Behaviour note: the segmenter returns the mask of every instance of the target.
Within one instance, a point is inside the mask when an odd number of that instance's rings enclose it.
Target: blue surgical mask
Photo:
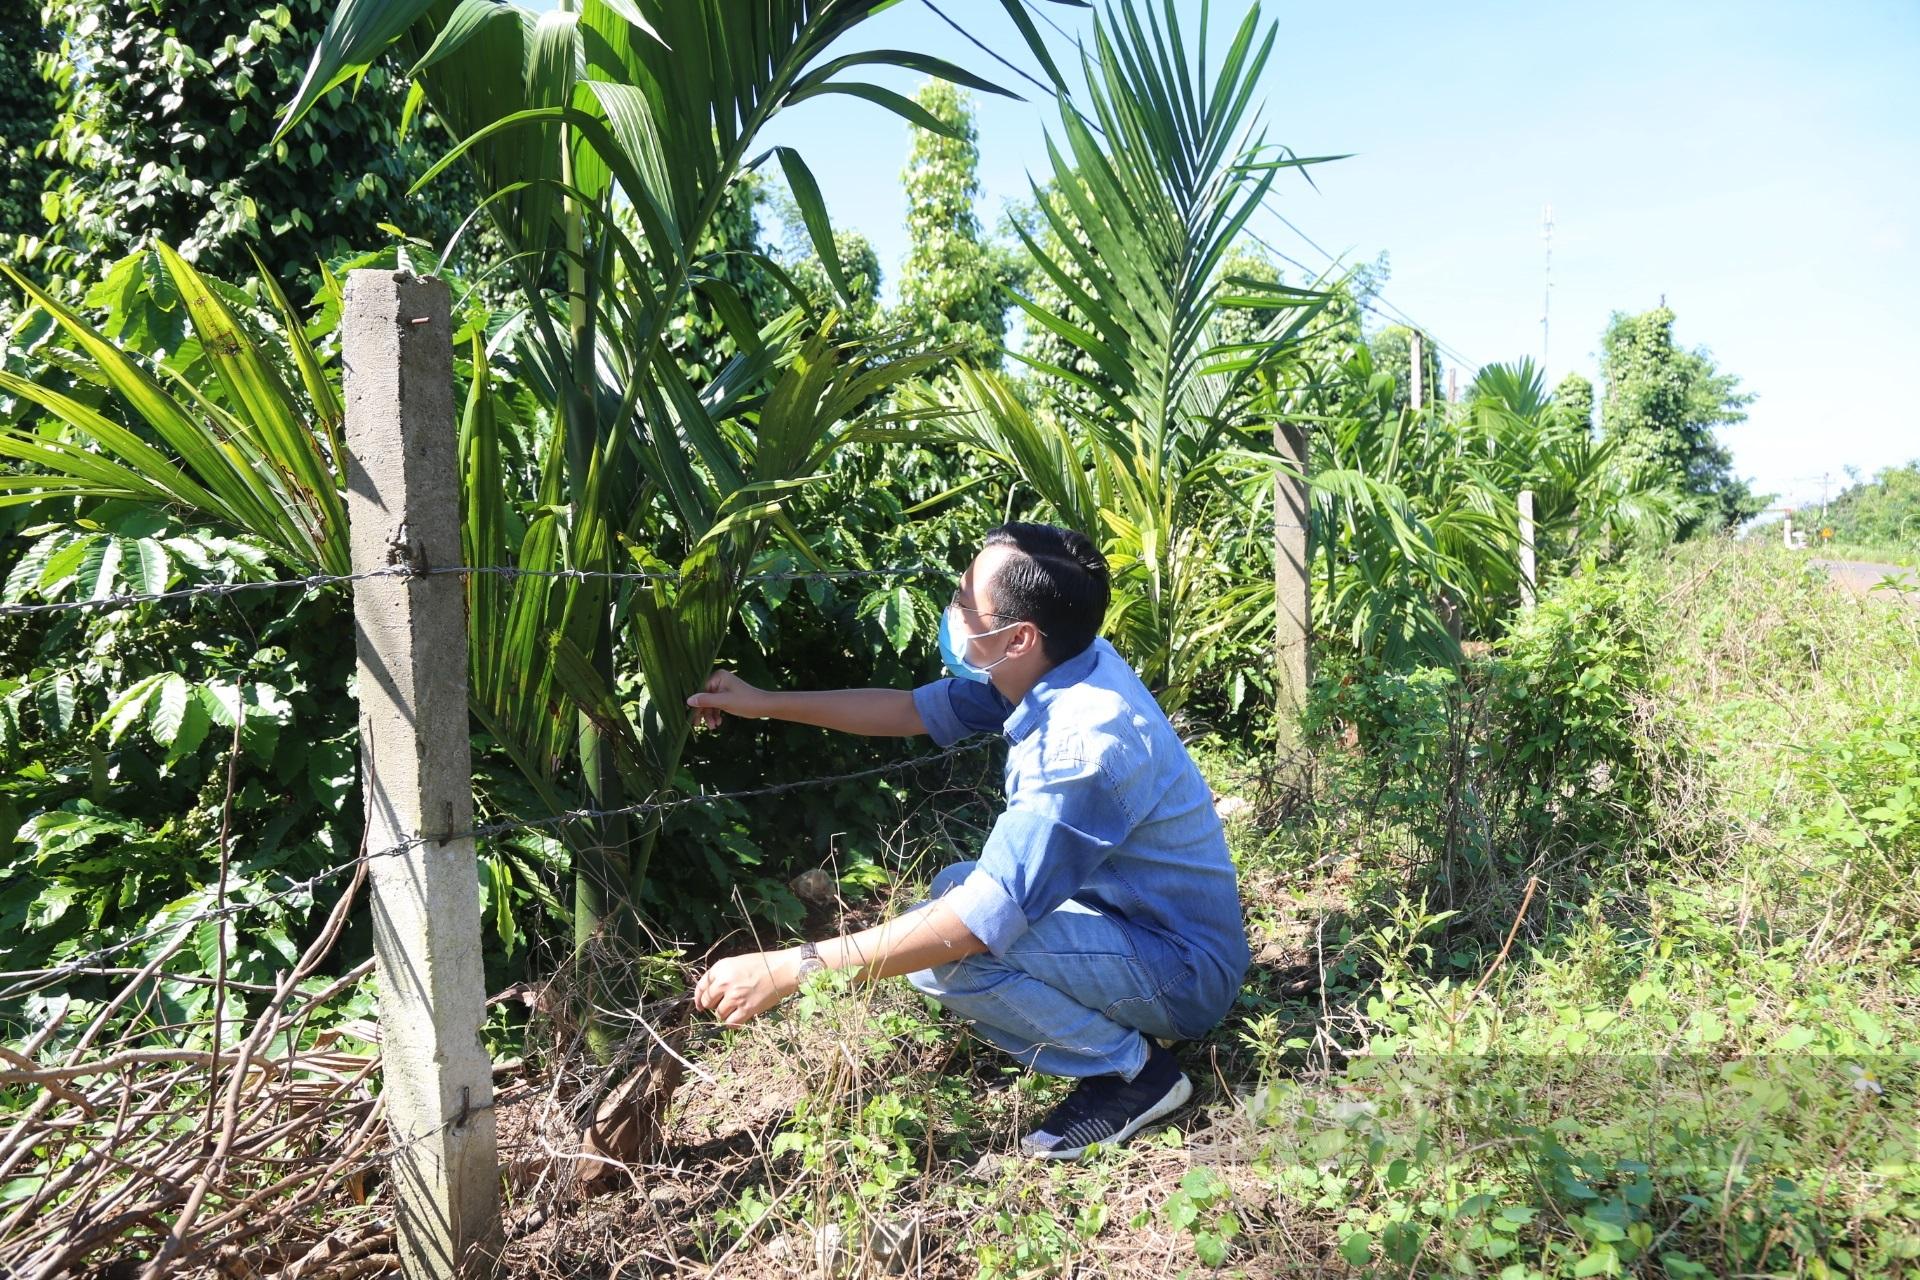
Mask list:
[[[942,613],[938,636],[939,647],[947,670],[956,678],[983,683],[989,683],[991,669],[1004,661],[1006,655],[985,667],[978,666],[966,660],[966,650],[973,640],[983,638],[1019,625],[1018,621],[975,636],[962,632],[957,636],[953,621],[954,610],[950,607]]]

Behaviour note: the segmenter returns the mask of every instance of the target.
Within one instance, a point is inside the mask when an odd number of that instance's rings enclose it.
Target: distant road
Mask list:
[[[1811,563],[1823,569],[1839,584],[1855,594],[1865,595],[1885,577],[1903,574],[1913,579],[1920,579],[1920,571],[1889,564],[1814,559]],[[1910,603],[1920,604],[1920,592],[1907,592],[1906,596]]]

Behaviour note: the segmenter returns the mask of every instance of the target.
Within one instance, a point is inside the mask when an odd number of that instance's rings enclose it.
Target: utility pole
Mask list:
[[[1409,401],[1410,407],[1417,413],[1425,406],[1424,388],[1424,356],[1422,334],[1417,330],[1410,330],[1411,379]]]
[[[1457,383],[1458,365],[1450,365],[1448,371],[1448,399],[1450,403],[1458,403]]]
[[[1822,489],[1820,527],[1824,529],[1827,523],[1829,482],[1831,473],[1823,472],[1821,478]]]
[[[1541,319],[1542,333],[1542,368],[1544,373],[1549,353],[1550,324],[1552,241],[1554,226],[1552,206],[1549,202],[1543,207],[1542,230],[1544,246],[1544,275],[1543,310]]]

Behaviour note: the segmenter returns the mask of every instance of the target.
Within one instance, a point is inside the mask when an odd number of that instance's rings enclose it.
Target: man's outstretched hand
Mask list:
[[[727,714],[742,718],[764,718],[765,691],[749,684],[729,670],[715,670],[710,676],[703,690],[687,697],[687,705],[693,709],[693,723],[696,728],[717,728]]]
[[[764,1012],[794,992],[798,985],[795,975],[795,954],[787,950],[734,956],[720,960],[697,981],[693,994],[695,1006],[711,1012],[726,1025],[737,1027]]]

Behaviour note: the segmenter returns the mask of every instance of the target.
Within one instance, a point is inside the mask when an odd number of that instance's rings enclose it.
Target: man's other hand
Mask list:
[[[744,718],[764,718],[765,691],[747,683],[729,670],[715,670],[710,676],[703,690],[687,697],[687,705],[693,709],[693,723],[696,728],[718,728],[726,714]]]
[[[772,1007],[797,989],[795,955],[787,950],[733,956],[720,960],[697,981],[692,997],[697,1007],[714,1013],[727,1026],[738,1027]]]

